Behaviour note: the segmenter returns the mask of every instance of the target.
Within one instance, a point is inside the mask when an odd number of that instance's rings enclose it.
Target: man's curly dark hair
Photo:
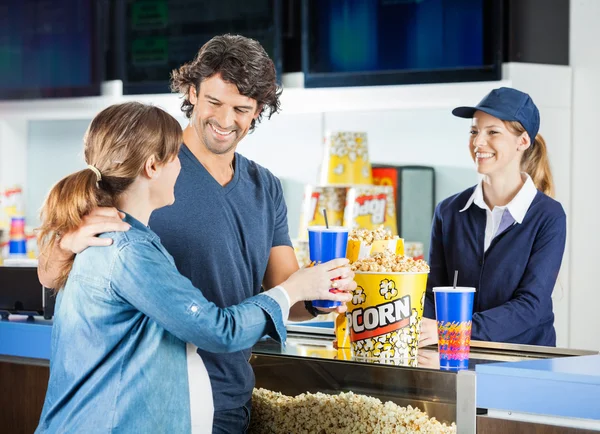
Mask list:
[[[280,103],[279,98],[282,91],[276,80],[276,72],[274,64],[262,46],[255,40],[238,35],[227,34],[214,37],[202,46],[198,54],[194,60],[183,65],[179,69],[171,71],[171,90],[183,94],[182,110],[188,119],[192,116],[194,106],[189,99],[189,90],[192,85],[198,90],[202,81],[220,73],[223,80],[236,85],[240,94],[256,100],[262,109],[260,115],[251,122],[250,131],[254,130],[256,124],[260,122],[265,112],[269,118],[280,110]]]

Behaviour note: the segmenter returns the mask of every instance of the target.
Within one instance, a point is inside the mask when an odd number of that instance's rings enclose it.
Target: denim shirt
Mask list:
[[[220,308],[208,301],[190,281],[179,274],[172,258],[161,244],[157,235],[144,225],[130,216],[125,217],[131,228],[128,232],[102,234],[114,240],[110,247],[92,247],[77,255],[65,288],[58,294],[52,334],[49,384],[40,421],[36,433],[108,433],[152,433],[156,432],[187,433],[191,431],[190,401],[186,357],[186,342],[211,352],[229,352],[249,348],[266,334],[285,342],[286,334],[280,304],[265,293],[250,298],[235,306]],[[206,398],[212,403],[210,387]],[[205,425],[211,427],[212,419]]]

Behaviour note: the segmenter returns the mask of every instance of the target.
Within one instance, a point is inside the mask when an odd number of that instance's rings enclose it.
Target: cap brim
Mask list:
[[[468,119],[472,118],[474,114],[477,110],[478,109],[474,107],[470,107],[462,106],[463,107],[458,107],[452,110],[452,114],[455,116],[462,118],[466,118]]]
[[[514,118],[514,117],[496,110],[485,107],[456,107],[452,112],[453,115],[458,117],[465,118],[473,118],[476,111],[481,111],[497,118],[504,121],[511,121],[518,120]]]

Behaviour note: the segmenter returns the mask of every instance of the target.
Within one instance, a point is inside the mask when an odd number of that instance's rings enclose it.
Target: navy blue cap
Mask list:
[[[511,88],[502,87],[493,90],[481,100],[477,106],[473,107],[458,107],[453,110],[452,114],[458,117],[465,118],[472,118],[476,111],[481,111],[505,121],[519,121],[528,133],[532,144],[539,130],[540,124],[540,117],[538,109],[529,95],[518,90]]]

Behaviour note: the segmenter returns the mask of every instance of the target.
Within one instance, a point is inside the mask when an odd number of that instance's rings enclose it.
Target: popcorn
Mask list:
[[[385,240],[384,241],[396,239],[399,237],[393,236],[390,230],[381,225],[373,230],[365,229],[360,229],[356,228],[352,229],[349,233],[349,240],[355,240],[366,243],[367,245],[371,245],[375,241]]]
[[[396,236],[392,235],[392,231],[381,225],[372,230],[368,229],[352,229],[349,233],[347,252],[347,258],[352,262],[368,257],[375,253],[382,252],[387,250],[400,255],[404,254],[404,240]]]
[[[369,433],[391,434],[396,433],[418,433],[453,434],[457,432],[455,424],[448,425],[441,423],[420,410],[410,406],[402,407],[392,402],[382,403],[379,399],[350,392],[336,395],[304,393],[295,397],[291,397],[261,388],[253,391],[252,417],[249,429],[249,434],[328,433],[342,434]]]
[[[397,255],[389,251],[385,251],[383,252],[376,253],[368,257],[354,261],[351,265],[351,270],[358,272],[417,272],[421,273],[425,272],[429,272],[429,267],[425,261],[421,260],[414,260],[413,258],[401,255]]]

